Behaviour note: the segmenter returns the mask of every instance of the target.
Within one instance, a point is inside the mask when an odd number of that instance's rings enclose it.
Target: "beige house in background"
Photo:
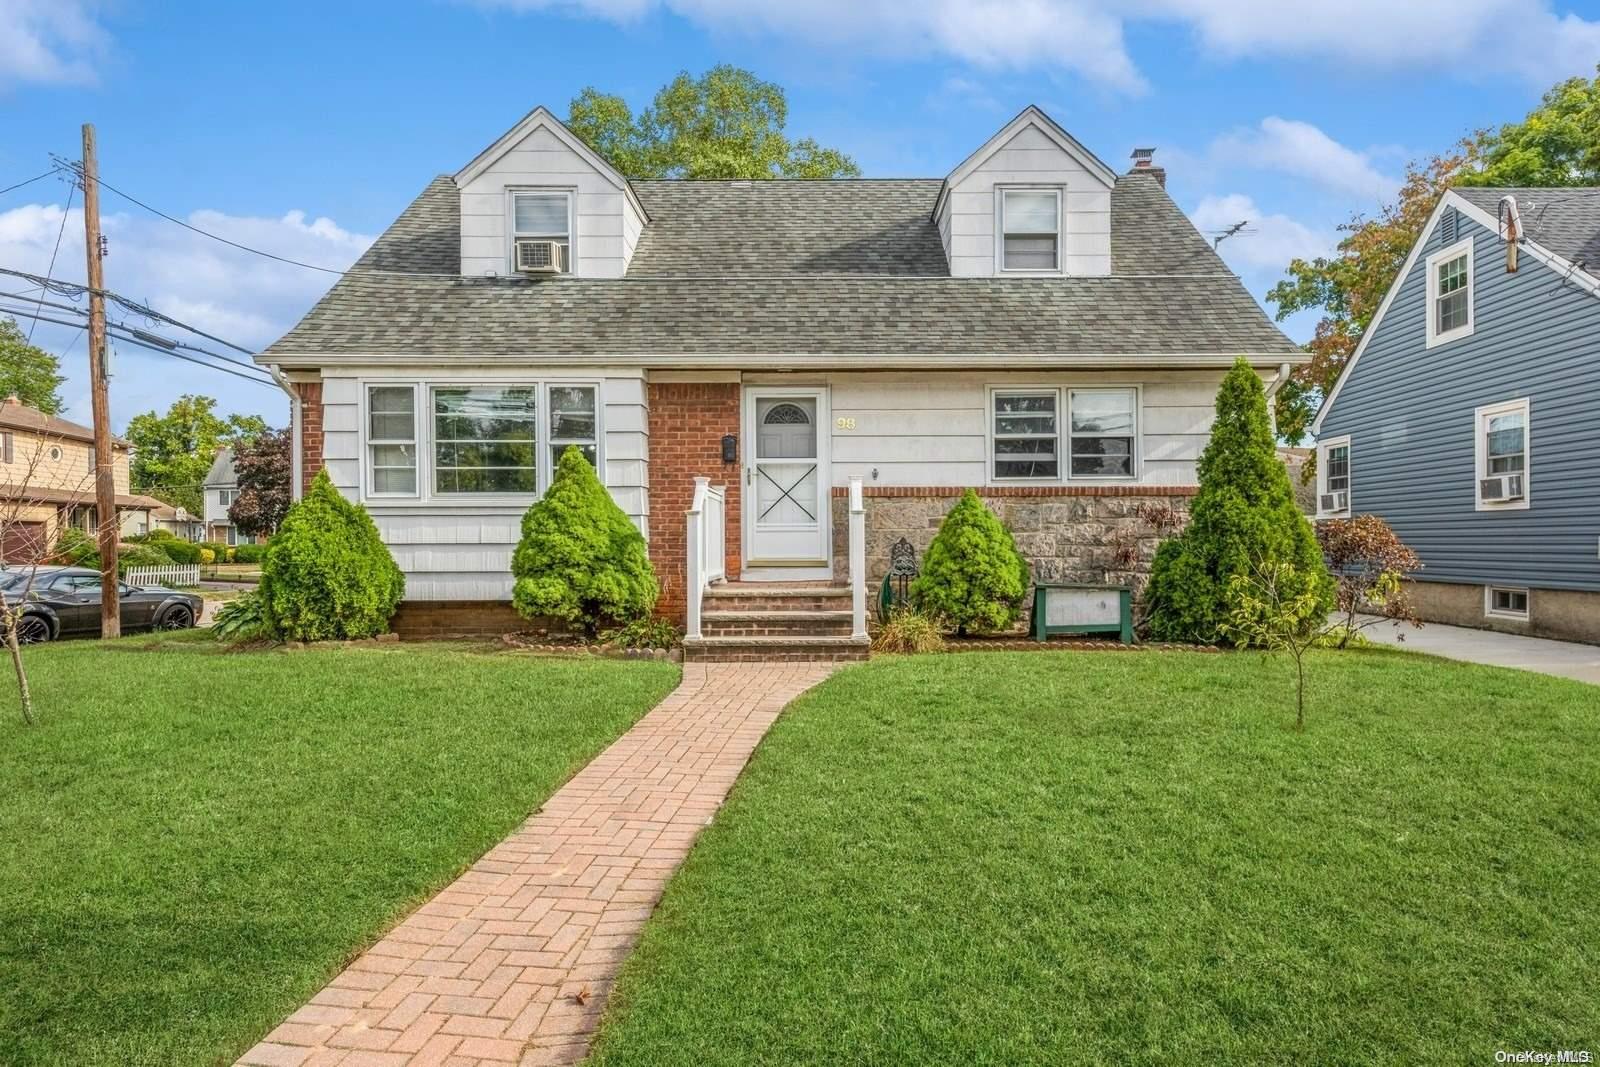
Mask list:
[[[91,532],[96,528],[93,437],[91,428],[50,415],[22,404],[15,395],[0,401],[0,562],[35,561],[40,547],[53,544],[63,526],[71,526]],[[152,512],[167,507],[159,499],[130,493],[130,444],[114,437],[113,443],[116,502],[121,537],[150,532]]]

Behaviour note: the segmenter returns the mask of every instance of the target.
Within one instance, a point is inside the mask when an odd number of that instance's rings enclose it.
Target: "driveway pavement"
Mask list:
[[[1376,643],[1395,645],[1411,650],[1469,662],[1528,670],[1600,685],[1600,646],[1575,643],[1430,623],[1419,630],[1408,626],[1396,628],[1386,623],[1366,629],[1365,634]],[[1402,633],[1405,641],[1397,640]]]

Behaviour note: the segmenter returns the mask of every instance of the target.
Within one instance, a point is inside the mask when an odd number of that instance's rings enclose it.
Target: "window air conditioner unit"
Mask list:
[[[1347,510],[1349,505],[1349,495],[1347,490],[1320,494],[1320,508],[1325,513],[1335,513]]]
[[[1484,478],[1480,480],[1480,498],[1485,502],[1502,502],[1522,499],[1524,495],[1523,486],[1523,475],[1513,474]]]
[[[515,259],[517,272],[529,274],[560,273],[563,267],[564,249],[556,240],[518,239],[515,244]]]

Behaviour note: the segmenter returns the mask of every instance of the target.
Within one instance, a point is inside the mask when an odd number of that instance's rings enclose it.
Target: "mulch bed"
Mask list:
[[[581,635],[543,631],[523,631],[503,634],[500,639],[504,648],[544,655],[569,656],[593,655],[622,659],[644,659],[682,661],[682,649],[654,648],[630,648],[590,641]]]
[[[1043,642],[1015,635],[995,635],[954,638],[946,638],[946,652],[981,652],[1004,651],[1039,652],[1085,651],[1150,652],[1175,651],[1202,652],[1218,652],[1222,650],[1216,646],[1152,642],[1145,642],[1126,645],[1117,640],[1109,640],[1096,637],[1054,636]]]

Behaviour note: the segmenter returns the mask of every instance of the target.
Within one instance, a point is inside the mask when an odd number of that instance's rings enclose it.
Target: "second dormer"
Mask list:
[[[1036,107],[1028,107],[963,162],[945,179],[933,212],[952,277],[1103,276],[1111,274],[1111,197],[1117,174]]]
[[[648,217],[626,179],[543,107],[538,107],[454,176],[460,195],[461,274],[468,277],[499,276],[618,278],[625,273]]]

